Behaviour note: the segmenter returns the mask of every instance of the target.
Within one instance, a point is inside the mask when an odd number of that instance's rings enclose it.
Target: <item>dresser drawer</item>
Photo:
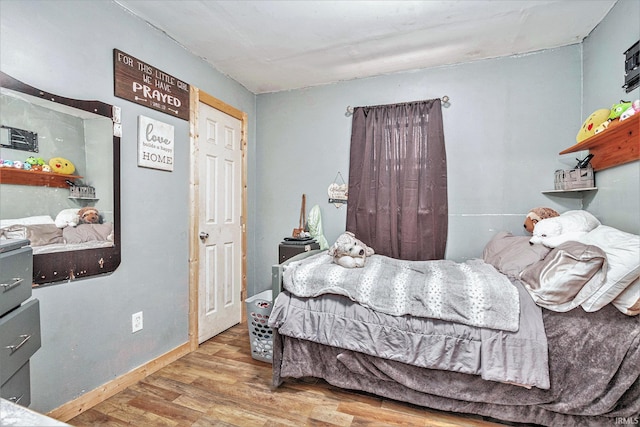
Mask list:
[[[32,292],[32,247],[23,247],[7,252],[0,252],[0,316],[6,312],[18,306],[30,297]]]
[[[39,300],[31,300],[26,303],[1,317],[0,320],[0,384],[4,384],[19,368],[25,364],[28,360],[41,346],[39,304]]]
[[[20,405],[27,407],[30,403],[30,366],[28,361],[14,374],[6,382],[0,386],[0,397]]]

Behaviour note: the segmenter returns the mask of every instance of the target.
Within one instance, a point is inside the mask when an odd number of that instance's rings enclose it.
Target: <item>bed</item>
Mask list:
[[[114,230],[112,221],[96,224],[79,224],[77,213],[79,209],[72,208],[62,210],[57,214],[55,219],[49,215],[40,215],[0,220],[0,239],[28,239],[35,255],[98,248],[110,247],[114,246]]]
[[[485,247],[482,258],[463,263],[399,261],[373,255],[346,285],[337,277],[345,275],[324,251],[310,251],[273,267],[273,293],[277,296],[268,323],[273,329],[273,387],[277,387],[288,378],[316,377],[342,388],[362,391],[434,409],[489,417],[503,421],[555,426],[596,426],[639,423],[640,411],[640,315],[640,237],[602,225],[577,241],[567,242],[555,248],[529,244],[529,237],[498,233]],[[396,273],[384,273],[385,280],[372,280],[371,268],[379,270],[385,264],[398,264]],[[492,305],[496,290],[481,288],[479,280],[492,280],[506,295]],[[456,285],[472,295],[468,302],[460,302]],[[462,276],[460,285],[443,281],[442,276]],[[423,285],[413,285],[410,276],[416,276]],[[494,316],[481,316],[486,310],[499,312]],[[512,328],[514,297],[516,328]],[[434,294],[424,289],[433,287],[439,290]],[[436,300],[436,310],[429,304]],[[400,289],[402,297],[393,294]],[[434,287],[433,280],[442,282]]]

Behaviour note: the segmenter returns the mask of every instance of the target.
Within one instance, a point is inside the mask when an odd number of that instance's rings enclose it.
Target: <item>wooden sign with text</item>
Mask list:
[[[188,84],[117,49],[114,49],[114,95],[185,120],[189,120],[189,88]]]

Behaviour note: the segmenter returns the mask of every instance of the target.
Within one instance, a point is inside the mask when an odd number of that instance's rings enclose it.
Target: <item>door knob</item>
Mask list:
[[[205,232],[200,232],[199,235],[199,237],[203,243],[209,236],[209,234]]]

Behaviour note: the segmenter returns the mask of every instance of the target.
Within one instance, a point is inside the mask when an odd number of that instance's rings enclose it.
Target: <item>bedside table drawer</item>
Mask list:
[[[320,245],[316,241],[312,241],[307,244],[303,245],[293,244],[289,244],[281,243],[279,246],[279,257],[278,262],[279,264],[296,255],[313,250],[320,249]]]
[[[41,345],[40,325],[39,316],[39,300],[31,300],[0,318],[0,384],[4,384],[16,371],[22,367]]]
[[[18,306],[32,295],[32,247],[23,247],[9,252],[0,252],[0,316],[6,312]]]
[[[30,403],[30,366],[28,361],[12,376],[3,384],[0,387],[0,397],[22,406],[28,407]]]

